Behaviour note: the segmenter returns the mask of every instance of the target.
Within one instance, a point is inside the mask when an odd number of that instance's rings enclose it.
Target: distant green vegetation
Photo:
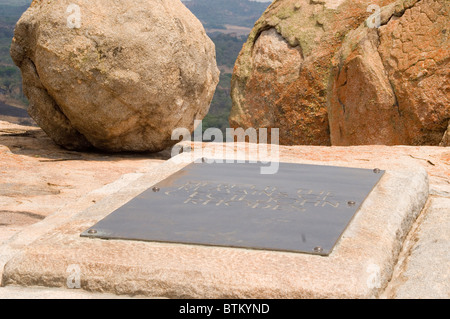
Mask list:
[[[251,28],[253,27],[255,22],[260,17],[267,7],[269,3],[265,2],[264,3],[252,1],[244,0],[182,0],[185,5],[194,13],[199,20],[201,20],[205,27],[210,29],[225,25],[226,24]]]
[[[4,5],[21,6],[25,5],[29,6],[29,4],[33,1],[31,0],[0,0],[0,5]]]
[[[218,65],[222,66],[226,66],[232,69],[234,66],[237,57],[242,48],[242,47],[246,40],[246,37],[241,37],[220,33],[210,34],[210,38],[211,38],[215,44],[216,48],[216,56]]]
[[[22,89],[22,83],[20,70],[16,67],[10,66],[0,65],[0,92],[9,96],[9,97],[21,102],[24,104],[27,104],[27,101],[23,94]]]
[[[0,4],[0,65],[14,65],[10,57],[9,51],[11,43],[13,37],[14,29],[16,23],[19,19],[22,14],[27,8],[29,6],[14,6],[10,5]]]
[[[206,29],[216,29],[214,30],[226,29],[224,25],[230,25],[249,28],[252,28],[270,3],[268,2],[258,2],[246,0],[195,0],[181,1],[190,9],[203,24]],[[228,119],[231,109],[232,103],[230,95],[231,89],[231,74],[222,72],[220,77],[220,81],[218,85],[207,116],[203,119],[203,130],[212,127],[220,128],[225,134],[225,130],[229,125]],[[213,34],[209,34],[216,47],[217,64],[221,67],[225,66],[227,70],[231,71],[233,69],[236,59],[247,37],[239,37],[235,35],[216,32]]]
[[[0,65],[5,65],[12,66],[13,62],[9,54],[11,42],[12,37],[4,37],[0,34]],[[1,27],[0,29],[0,33],[2,32]]]
[[[18,102],[22,102],[22,104],[26,105],[27,101],[22,92],[22,82],[20,70],[15,66],[10,56],[10,47],[14,31],[14,26],[22,14],[28,7],[28,5],[23,5],[24,1],[13,1],[4,1],[0,3],[0,93],[4,94]],[[21,5],[11,5],[11,4],[19,3]]]
[[[221,72],[220,80],[215,92],[210,108],[209,112],[203,121],[203,131],[209,128],[213,127],[221,129],[225,134],[225,130],[229,125],[228,119],[231,109],[232,103],[230,95],[231,89],[231,73]],[[218,33],[210,36],[216,47],[217,62],[219,66],[224,66],[231,70],[234,66],[237,57],[246,39],[245,37],[239,37],[232,35]]]
[[[224,133],[227,127],[229,127],[228,119],[232,104],[230,96],[230,92],[231,74],[225,73],[220,75],[220,80],[215,92],[210,108],[209,112],[203,121],[203,131],[209,128],[213,127],[221,129]]]

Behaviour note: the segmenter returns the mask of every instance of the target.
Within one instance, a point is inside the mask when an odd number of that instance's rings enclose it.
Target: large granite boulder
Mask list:
[[[444,0],[276,0],[257,22],[238,58],[232,80],[232,92],[233,106],[229,121],[232,127],[280,127],[280,143],[289,145],[302,144],[325,145],[386,144],[439,144],[445,131],[450,116],[449,89],[449,40],[448,36],[449,2]],[[380,8],[380,25],[373,26],[378,22],[373,9]]]
[[[398,1],[381,9],[381,26],[377,29],[362,25],[348,34],[335,58],[329,97],[329,118],[332,145],[380,144],[439,145],[446,130],[450,117],[450,50],[449,29],[450,2],[443,0],[423,0],[421,1]]]
[[[22,71],[24,91],[30,102],[29,114],[56,143],[69,149],[80,150],[93,147],[107,151],[159,151],[172,145],[171,134],[175,128],[183,127],[193,130],[194,119],[201,119],[207,114],[219,76],[215,58],[215,48],[198,19],[178,0],[149,1],[145,0],[116,1],[104,0],[81,0],[74,2],[70,0],[48,1],[35,0],[17,23],[10,55]]]

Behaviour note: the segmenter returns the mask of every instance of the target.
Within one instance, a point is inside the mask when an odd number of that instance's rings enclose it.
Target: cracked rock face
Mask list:
[[[271,5],[256,24],[241,52],[235,67],[232,82],[233,109],[229,119],[232,127],[280,127],[280,143],[290,145],[301,144],[332,145],[386,144],[439,145],[450,118],[449,87],[449,45],[448,35],[449,3],[444,0],[342,0],[338,1],[278,0]],[[378,5],[381,9],[381,28],[370,28],[366,21],[374,13],[368,10],[369,5]],[[261,51],[271,61],[279,61],[261,67]],[[266,44],[274,41],[285,44],[278,47]],[[285,54],[294,51],[299,54]]]
[[[448,31],[449,23],[450,5],[447,1],[429,0],[409,1],[408,6],[383,8],[384,20],[380,28],[371,28],[362,27],[350,32],[336,58],[336,66],[333,76],[333,84],[330,96],[330,123],[332,144],[337,145],[380,144],[439,145],[447,126],[450,116],[450,44]]]
[[[193,131],[194,119],[202,119],[207,113],[220,75],[216,65],[214,44],[207,36],[202,25],[188,9],[178,0],[147,1],[143,0],[122,1],[84,0],[77,1],[78,9],[69,0],[53,1],[35,0],[17,23],[10,55],[22,71],[24,91],[30,102],[29,114],[56,143],[69,149],[80,150],[94,147],[106,151],[160,151],[174,144],[170,137],[174,128],[183,127]]]

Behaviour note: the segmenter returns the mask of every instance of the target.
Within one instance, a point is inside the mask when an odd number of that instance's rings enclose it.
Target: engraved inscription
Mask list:
[[[203,181],[195,182],[190,181],[180,186],[164,192],[166,196],[177,195],[185,195],[184,203],[195,205],[232,206],[244,206],[254,209],[275,210],[293,210],[302,212],[306,211],[306,207],[321,207],[338,208],[340,204],[334,199],[334,195],[330,192],[326,191],[316,191],[308,189],[298,189],[291,194],[284,192],[276,187],[270,186],[263,187],[254,185],[233,184],[204,182]]]

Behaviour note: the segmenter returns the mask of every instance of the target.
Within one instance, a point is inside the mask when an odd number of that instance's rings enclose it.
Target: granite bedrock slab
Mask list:
[[[70,266],[76,265],[79,270],[80,288],[92,292],[106,292],[122,295],[141,295],[176,298],[377,298],[391,279],[403,242],[417,217],[427,201],[429,189],[427,172],[419,166],[396,170],[388,170],[365,201],[330,255],[326,257],[295,253],[220,247],[210,247],[193,245],[82,238],[81,233],[137,195],[187,165],[176,162],[173,158],[160,166],[158,170],[151,172],[111,190],[110,195],[80,212],[73,213],[65,222],[55,223],[44,233],[45,223],[52,222],[51,217],[35,224],[42,233],[34,241],[11,254],[3,269],[2,285],[67,287]]]

